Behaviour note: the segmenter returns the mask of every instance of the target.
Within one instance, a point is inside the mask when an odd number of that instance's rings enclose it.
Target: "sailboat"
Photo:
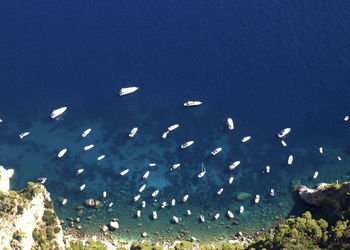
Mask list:
[[[202,163],[202,171],[198,174],[198,178],[202,178],[206,173],[206,170],[203,161]]]

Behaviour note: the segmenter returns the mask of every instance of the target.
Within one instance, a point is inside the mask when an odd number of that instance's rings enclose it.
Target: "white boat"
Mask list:
[[[150,171],[145,171],[147,172],[143,175],[143,179],[147,179],[149,175]]]
[[[174,199],[172,199],[171,204],[171,206],[175,206],[176,204],[176,200]]]
[[[63,149],[58,153],[57,157],[60,158],[64,156],[64,155],[67,151],[66,147],[65,149]]]
[[[175,124],[173,125],[169,127],[168,126],[168,130],[169,132],[174,130],[179,127],[179,124]]]
[[[84,170],[85,169],[78,169],[76,173],[76,175],[77,175],[81,174]]]
[[[240,140],[244,143],[250,140],[251,138],[251,136],[247,136],[241,139],[243,140]]]
[[[180,223],[179,222],[179,219],[175,216],[173,216],[173,219],[176,224]]]
[[[217,148],[213,151],[210,153],[213,155],[215,155],[222,151],[222,148],[220,147],[218,148]]]
[[[141,205],[143,209],[144,208],[146,207],[146,201],[142,201]]]
[[[188,106],[186,107],[191,106],[197,106],[202,104],[202,102],[200,101],[188,101],[184,103],[184,106]]]
[[[153,214],[153,219],[156,220],[157,218],[157,212],[155,211],[153,211],[152,216]]]
[[[149,167],[153,167],[157,165],[156,163],[149,163]]]
[[[323,147],[320,147],[319,150],[320,154],[323,154]]]
[[[54,119],[63,114],[67,109],[67,107],[63,107],[53,110],[50,116],[53,120]]]
[[[90,133],[92,129],[90,128],[86,129],[82,134],[83,139],[84,138]]]
[[[270,173],[270,166],[266,166],[266,173]]]
[[[181,164],[179,163],[175,164],[174,163],[171,169],[172,170],[174,170],[178,168],[178,166],[179,168]]]
[[[282,145],[285,147],[287,146],[287,143],[283,140],[281,140]]]
[[[228,182],[230,183],[228,184],[232,184],[234,180],[234,177],[230,177]]]
[[[80,186],[80,191],[83,191],[85,189],[86,185],[87,184],[84,184]]]
[[[186,148],[190,146],[195,142],[193,141],[188,141],[183,144],[181,146],[182,149]]]
[[[233,213],[229,210],[228,209],[227,213],[229,217],[230,218],[234,218],[234,217]]]
[[[222,191],[223,193],[223,188],[220,188],[217,193],[219,195],[221,195]]]
[[[0,123],[4,122],[2,121],[4,120],[0,119]]]
[[[289,133],[291,132],[291,128],[286,128],[282,130],[278,133],[278,137],[280,138],[283,138],[285,136]]]
[[[214,219],[217,220],[220,216],[220,214],[218,212],[216,215],[215,213]]]
[[[316,171],[313,176],[313,177],[315,180],[318,176],[319,172],[317,171]]]
[[[139,87],[137,87],[133,86],[135,87],[131,87],[121,88],[121,89],[119,93],[120,96],[122,96],[133,93],[139,89]]]
[[[259,204],[260,199],[260,195],[256,195],[255,200],[256,205],[258,202]]]
[[[167,131],[162,134],[162,139],[166,139],[167,135],[168,135],[169,131]]]
[[[229,166],[229,170],[232,170],[236,168],[240,163],[240,161],[236,161]]]
[[[134,135],[137,133],[138,129],[136,126],[135,128],[133,128],[129,134],[130,139],[131,138],[135,136]]]
[[[141,186],[139,190],[139,192],[143,192],[146,187],[146,184],[145,184]]]
[[[190,216],[191,215],[191,211],[189,210],[187,210],[187,215]]]
[[[242,213],[244,212],[244,206],[240,206],[240,208],[239,212]]]
[[[167,202],[163,201],[165,202],[162,202],[161,207],[162,209],[166,207],[167,206]]]
[[[206,169],[205,168],[204,163],[202,163],[202,168],[200,173],[198,174],[198,178],[202,178],[206,173]]]
[[[67,198],[63,199],[62,204],[63,205],[65,205],[67,203],[67,199],[65,199]]]
[[[227,121],[228,128],[229,130],[233,130],[234,128],[234,124],[232,118],[228,118]]]
[[[203,215],[200,215],[200,220],[203,224],[205,221],[205,219]]]
[[[122,176],[126,175],[129,171],[129,169],[127,169],[123,170],[120,174]]]
[[[99,161],[105,158],[105,155],[101,155],[96,159]]]
[[[183,199],[183,202],[186,202],[188,200],[189,196],[190,195],[186,194]]]
[[[106,198],[107,194],[105,190],[103,193],[103,198]]]
[[[141,211],[139,210],[138,209],[136,214],[139,219],[141,216]]]
[[[20,139],[24,138],[24,137],[29,135],[31,133],[29,132],[24,132],[20,134],[19,135]]]
[[[344,117],[344,121],[348,121],[350,117],[348,115]]]
[[[274,189],[271,189],[270,191],[270,195],[273,196],[275,195]]]
[[[48,177],[38,177],[37,180],[40,181],[41,184],[44,184],[46,182],[47,178]]]
[[[158,195],[159,191],[160,190],[156,190],[152,193],[152,197],[154,197]]]
[[[340,161],[343,159],[339,156],[337,156],[337,159]]]
[[[113,202],[110,202],[108,206],[108,207],[112,207],[113,206]]]
[[[293,155],[290,155],[288,158],[288,164],[291,165],[292,165],[293,161]]]
[[[134,202],[136,202],[140,199],[141,195],[139,194],[134,197]]]
[[[86,151],[89,150],[94,147],[94,144],[90,144],[90,145],[84,147],[85,152]]]

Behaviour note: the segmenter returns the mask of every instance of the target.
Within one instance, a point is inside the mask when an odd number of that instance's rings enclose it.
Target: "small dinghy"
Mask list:
[[[181,146],[182,149],[186,148],[190,146],[195,142],[193,141],[188,141],[183,144]]]
[[[186,194],[183,199],[183,202],[187,202],[187,201],[189,197],[189,196],[190,195]]]
[[[84,138],[91,132],[91,128],[86,129],[82,134],[83,139]]]
[[[281,140],[281,144],[285,147],[287,146],[287,143],[283,140]]]
[[[275,194],[274,189],[271,189],[270,192],[270,196],[274,196]]]
[[[240,165],[240,161],[236,161],[229,166],[229,170],[233,170],[234,169],[239,165]]]
[[[318,176],[319,172],[317,171],[316,171],[313,176],[313,177],[315,180]]]
[[[67,203],[67,199],[65,198],[64,200],[63,198],[62,205],[66,205]]]
[[[152,193],[152,197],[154,197],[158,195],[159,191],[160,190],[156,190]]]
[[[168,130],[169,132],[174,130],[179,127],[179,124],[175,124],[173,125],[169,127],[168,126]]]
[[[133,93],[139,89],[139,87],[136,87],[135,86],[131,87],[121,88],[120,92],[119,93],[120,97],[121,96],[127,95]]]
[[[166,139],[167,135],[168,135],[169,131],[167,131],[162,134],[162,139]]]
[[[337,156],[337,159],[340,161],[343,159],[339,156]]]
[[[200,101],[188,101],[184,103],[184,106],[188,107],[191,106],[197,106],[202,104],[202,102]]]
[[[64,155],[67,151],[66,147],[65,149],[63,149],[58,153],[57,157],[60,158],[64,156]]]
[[[218,212],[216,215],[215,213],[214,220],[217,220],[220,216],[220,214]]]
[[[129,134],[129,137],[132,138],[133,138],[136,133],[137,133],[138,129],[136,126],[135,128],[133,128]]]
[[[187,210],[187,215],[190,216],[191,215],[191,211],[189,210]]]
[[[348,121],[350,117],[348,115],[344,117],[344,121]]]
[[[206,175],[206,171],[203,161],[202,163],[202,167],[201,171],[198,175],[198,178],[200,178],[204,177],[205,173]]]
[[[234,218],[234,217],[233,213],[229,210],[228,209],[227,213],[229,217],[230,218]]]
[[[37,180],[42,184],[44,184],[46,182],[47,178],[48,177],[38,177]]]
[[[223,191],[223,188],[220,188],[217,192],[218,195],[221,195]]]
[[[153,167],[157,165],[156,163],[149,163],[149,167]]]
[[[108,206],[109,208],[113,206],[113,202],[110,202]]]
[[[171,206],[175,206],[176,204],[176,200],[174,199],[172,199],[171,204]]]
[[[200,220],[203,224],[205,221],[205,217],[202,215],[200,215]]]
[[[173,216],[173,220],[177,225],[179,223],[179,219],[175,216]]]
[[[260,199],[260,195],[256,195],[255,200],[256,205],[258,202],[259,204]]]
[[[147,207],[146,206],[146,201],[142,201],[141,206],[143,208]]]
[[[143,179],[147,179],[149,175],[150,171],[145,171],[147,172],[143,175]]]
[[[50,116],[53,120],[54,119],[63,114],[67,109],[67,107],[63,107],[53,110]]]
[[[228,128],[229,130],[233,130],[234,128],[234,124],[232,119],[230,118],[228,118],[227,121]]]
[[[101,155],[96,159],[99,161],[100,161],[105,158],[105,155]]]
[[[105,190],[102,195],[104,199],[105,197],[106,199],[107,194]]]
[[[234,177],[230,177],[228,183],[231,184],[233,183],[234,179]]]
[[[146,187],[146,184],[145,184],[141,186],[139,190],[139,192],[143,192]]]
[[[222,148],[220,147],[218,148],[217,148],[213,151],[210,153],[213,155],[215,155],[222,151]]]
[[[22,139],[30,134],[30,132],[26,131],[28,132],[24,132],[20,134],[19,133],[19,138]]]
[[[139,219],[141,216],[141,211],[139,210],[138,209],[136,215]]]
[[[76,176],[80,174],[85,170],[83,169],[78,169],[76,173]]]
[[[141,195],[139,194],[140,195],[136,195],[134,198],[134,202],[136,202],[140,199]]]
[[[292,165],[293,161],[293,155],[290,155],[288,158],[288,165]]]
[[[155,211],[153,211],[152,216],[153,214],[153,219],[156,220],[157,218],[157,212]]]
[[[84,147],[85,152],[86,151],[92,149],[94,146],[94,144],[90,144],[90,145]]]
[[[122,176],[126,175],[129,171],[129,169],[127,169],[123,170],[120,174]]]
[[[167,202],[163,201],[165,202],[162,202],[161,207],[162,209],[166,207],[167,206]]]
[[[84,184],[80,186],[80,191],[83,191],[85,189],[86,185],[87,184]]]
[[[291,128],[286,128],[282,130],[278,133],[278,137],[281,138],[285,137],[285,136],[291,132]]]
[[[181,164],[179,163],[175,164],[174,163],[171,169],[172,170],[174,170],[181,166]]]
[[[270,166],[266,166],[266,173],[270,173]]]
[[[240,206],[240,208],[239,212],[242,213],[244,212],[244,206]]]
[[[323,147],[320,147],[319,150],[320,154],[323,154]]]
[[[247,136],[241,139],[243,140],[240,140],[244,143],[250,140],[251,138],[251,136]]]

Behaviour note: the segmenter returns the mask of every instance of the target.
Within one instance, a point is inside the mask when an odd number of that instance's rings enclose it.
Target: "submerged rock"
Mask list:
[[[239,192],[236,197],[237,200],[240,201],[248,198],[252,195],[251,194],[244,192]]]
[[[91,199],[86,199],[85,201],[85,205],[89,207],[94,207],[95,206],[95,202],[94,199],[90,198]]]

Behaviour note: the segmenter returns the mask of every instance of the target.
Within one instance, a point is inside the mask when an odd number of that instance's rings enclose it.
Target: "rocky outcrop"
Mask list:
[[[1,191],[0,194],[0,245],[2,248],[15,249],[30,249],[41,244],[47,244],[45,243],[40,243],[43,241],[48,242],[53,245],[46,245],[47,247],[54,246],[60,249],[64,249],[63,236],[62,230],[57,217],[52,209],[52,202],[50,198],[50,195],[41,184],[28,183],[28,188],[17,192],[9,189],[10,183],[10,179],[15,171],[7,170],[0,166],[1,177],[0,182]],[[44,233],[39,230],[45,230]]]
[[[335,183],[337,184],[329,184],[321,183],[314,189],[307,188],[306,186],[298,186],[297,191],[301,199],[308,204],[320,207],[325,210],[330,212],[340,218],[341,218],[343,211],[349,208],[350,200],[350,183],[346,182],[341,184]]]

